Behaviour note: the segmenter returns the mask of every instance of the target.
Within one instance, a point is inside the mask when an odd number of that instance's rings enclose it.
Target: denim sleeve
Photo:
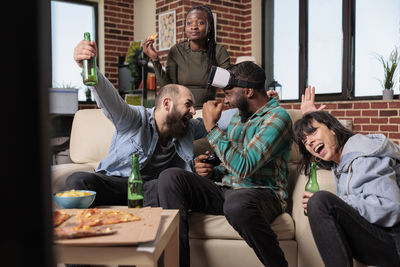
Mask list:
[[[226,132],[233,116],[238,112],[238,109],[236,108],[232,108],[234,109],[228,109],[222,112],[221,115],[221,116],[217,123],[219,128],[223,131]]]
[[[140,127],[142,123],[139,109],[135,107],[130,107],[121,97],[118,93],[116,89],[107,78],[105,78],[98,70],[98,85],[89,87],[93,93],[96,102],[98,106],[102,109],[104,113],[111,121],[114,125],[117,131],[123,131],[129,128],[136,128]]]
[[[206,136],[207,134],[202,118],[198,118],[196,119],[191,119],[191,123],[192,125],[191,129],[193,138],[193,140],[197,140]]]

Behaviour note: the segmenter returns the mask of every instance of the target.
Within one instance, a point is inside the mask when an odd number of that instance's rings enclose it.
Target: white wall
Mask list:
[[[98,4],[98,36],[97,45],[99,49],[100,53],[98,55],[100,72],[105,73],[105,54],[104,33],[104,0],[90,0],[88,1],[97,2]]]
[[[252,54],[255,58],[257,64],[261,65],[262,61],[262,0],[252,0],[251,25],[251,32],[252,36],[251,41],[252,50]]]
[[[152,35],[156,32],[156,5],[155,0],[134,0],[134,38],[137,42],[137,40],[144,40],[147,36]]]

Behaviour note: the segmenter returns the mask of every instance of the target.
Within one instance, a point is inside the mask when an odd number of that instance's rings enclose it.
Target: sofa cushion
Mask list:
[[[103,113],[101,109],[88,109],[84,110],[79,110],[75,115],[72,126],[70,144],[70,154],[71,160],[75,163],[83,163],[100,162],[108,153],[111,142],[112,136],[115,130],[114,126],[111,122]]]
[[[210,239],[198,239],[190,238],[190,257],[191,267],[225,267],[229,266],[236,267],[238,266],[243,267],[262,267],[264,266],[258,258],[252,248],[243,240]],[[279,240],[279,245],[284,253],[289,267],[297,267],[297,244],[295,240]]]
[[[63,164],[55,165],[51,166],[52,184],[52,193],[55,193],[60,191],[65,190],[65,184],[66,178],[70,175],[75,172],[87,171],[88,172],[94,172],[96,167],[91,164],[82,164],[66,163],[68,164]]]
[[[209,215],[201,213],[193,212],[189,214],[189,223],[190,227],[189,232],[189,238],[210,239],[242,239],[241,237],[233,227],[231,226],[223,215]],[[290,240],[294,239],[294,223],[292,218],[288,213],[284,213],[275,219],[271,225],[272,229],[277,235],[279,240]]]

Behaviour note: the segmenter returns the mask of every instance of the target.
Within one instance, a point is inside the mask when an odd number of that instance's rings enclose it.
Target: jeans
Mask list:
[[[104,205],[127,205],[128,177],[108,176],[101,172],[97,172],[93,173],[89,172],[76,172],[67,177],[66,184],[66,189],[68,190],[75,189],[96,191],[96,196],[94,201],[91,206],[94,207]],[[144,181],[143,189],[144,197],[144,206],[159,207],[157,192],[157,178],[149,181]]]
[[[270,189],[235,189],[219,186],[209,179],[201,177],[194,173],[177,168],[171,168],[163,171],[159,176],[158,181],[158,190],[160,206],[166,209],[179,209],[180,214],[179,235],[180,266],[190,266],[190,254],[188,232],[189,228],[188,223],[188,214],[189,210],[214,215],[224,215],[228,221],[254,251],[259,259],[265,266],[274,267],[278,267],[288,266],[287,262],[277,240],[277,236],[271,229],[270,224],[282,211],[280,202],[275,195]]]
[[[400,236],[398,231],[399,227],[386,228],[375,225],[369,222],[354,209],[337,196],[327,191],[319,191],[310,198],[307,205],[308,216],[313,236],[321,256],[324,262],[326,267],[349,266],[353,266],[352,257],[362,263],[369,265],[391,267],[400,266],[400,255],[397,251],[396,244]]]

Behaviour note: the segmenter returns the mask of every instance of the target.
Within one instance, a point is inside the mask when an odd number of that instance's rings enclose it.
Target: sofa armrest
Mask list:
[[[55,165],[51,166],[52,191],[52,193],[55,193],[60,191],[65,190],[65,184],[66,178],[70,175],[75,172],[82,171],[93,172],[95,171],[95,167],[91,164],[83,164],[67,163],[69,164],[65,164]]]
[[[293,205],[292,216],[295,222],[295,238],[298,244],[298,267],[317,267],[324,266],[313,238],[307,216],[304,215],[304,211],[302,207],[302,195],[308,178],[302,174],[298,177],[293,194]],[[320,189],[335,193],[334,179],[331,171],[325,170],[317,170],[317,177]]]

